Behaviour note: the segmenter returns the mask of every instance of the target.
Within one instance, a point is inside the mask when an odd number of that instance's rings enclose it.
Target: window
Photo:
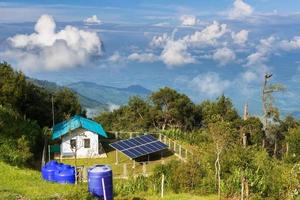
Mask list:
[[[84,148],[90,148],[90,139],[84,139]]]
[[[72,149],[75,148],[76,148],[76,139],[71,139],[70,141],[70,145]]]

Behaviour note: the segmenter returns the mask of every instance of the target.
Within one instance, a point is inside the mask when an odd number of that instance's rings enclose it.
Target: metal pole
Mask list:
[[[51,96],[52,108],[52,115],[53,123],[53,127],[51,128],[53,128],[55,124],[54,111],[54,101],[53,96]]]
[[[48,161],[50,161],[50,145],[48,145]]]
[[[103,190],[104,200],[107,200],[106,192],[105,187],[104,178],[102,178],[102,182]]]

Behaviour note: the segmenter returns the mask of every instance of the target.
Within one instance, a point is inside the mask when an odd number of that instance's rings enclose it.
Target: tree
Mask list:
[[[153,120],[153,124],[160,129],[164,130],[168,128],[177,128],[185,130],[191,129],[197,122],[196,110],[195,106],[191,100],[185,95],[181,94],[170,88],[166,87],[161,89],[157,92],[152,93],[150,97],[151,102],[153,106],[151,110]]]
[[[267,138],[269,138],[268,137],[272,139],[274,144],[274,151],[273,155],[276,156],[277,152],[278,133],[275,129],[276,124],[280,121],[279,116],[280,114],[278,108],[275,107],[273,103],[273,98],[272,94],[276,92],[280,92],[285,90],[284,86],[280,84],[271,84],[267,81],[272,77],[272,74],[270,74],[266,73],[264,77],[264,81],[262,89],[262,94],[263,114],[264,112],[263,117],[264,131]],[[263,142],[263,146],[265,146],[265,142]]]
[[[233,131],[230,126],[230,124],[224,121],[221,120],[215,123],[210,123],[208,126],[208,130],[212,138],[214,146],[216,158],[215,163],[215,176],[217,183],[218,195],[218,199],[220,200],[221,198],[221,168],[220,157],[224,150],[227,148],[230,141],[233,135]]]

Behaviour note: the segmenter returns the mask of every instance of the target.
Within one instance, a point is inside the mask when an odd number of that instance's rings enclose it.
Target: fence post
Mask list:
[[[132,132],[130,132],[130,138],[132,138]]]
[[[164,141],[165,145],[167,142],[167,138],[168,137],[164,136]]]
[[[143,162],[143,175],[146,176],[147,175],[146,162]]]
[[[182,157],[181,152],[181,145],[179,145],[179,156]]]
[[[118,165],[118,150],[114,150],[116,151],[115,158],[116,160],[115,165]]]
[[[185,150],[185,157],[187,160],[188,156],[188,152],[186,148]]]
[[[162,174],[161,188],[161,198],[165,197],[164,196],[164,177],[165,179],[164,174]]]
[[[169,137],[168,142],[168,146],[170,150],[171,148],[171,139]]]
[[[159,135],[159,141],[162,141],[162,136],[160,132]]]
[[[127,178],[127,165],[125,162],[123,165],[123,177],[126,178]]]
[[[115,132],[115,138],[118,139],[119,137],[119,136],[118,132]]]
[[[174,151],[176,154],[176,142],[174,140]]]

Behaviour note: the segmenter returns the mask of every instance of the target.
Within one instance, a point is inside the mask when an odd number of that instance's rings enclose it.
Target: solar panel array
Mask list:
[[[142,135],[144,136],[135,137],[133,138],[112,143],[110,146],[119,151],[120,151],[126,155],[131,158],[136,158],[153,153],[160,151],[169,147],[165,144],[157,140],[154,136],[150,135]]]

